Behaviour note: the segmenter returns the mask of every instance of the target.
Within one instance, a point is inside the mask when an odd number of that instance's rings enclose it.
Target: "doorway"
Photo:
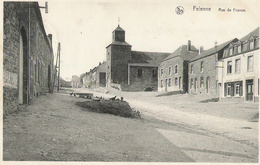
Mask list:
[[[19,85],[18,96],[19,104],[27,104],[28,102],[28,91],[29,87],[28,81],[29,83],[28,69],[29,71],[28,62],[28,57],[26,33],[25,29],[22,26],[20,34],[20,44],[19,61]]]
[[[194,83],[194,90],[196,94],[197,92],[197,78],[195,78]]]
[[[246,80],[246,100],[248,101],[252,101],[253,99],[253,79],[249,79],[251,80]]]

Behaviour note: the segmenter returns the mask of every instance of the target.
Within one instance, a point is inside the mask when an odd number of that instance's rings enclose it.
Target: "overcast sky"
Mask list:
[[[135,1],[118,1],[62,0],[64,1],[48,0],[49,13],[47,14],[41,9],[45,28],[47,33],[53,34],[53,43],[55,59],[56,58],[58,42],[61,42],[61,76],[65,79],[70,79],[72,75],[79,75],[88,71],[98,65],[98,63],[106,60],[106,47],[112,42],[112,32],[118,25],[118,17],[120,17],[120,26],[126,31],[126,41],[132,46],[132,50],[158,52],[172,52],[181,45],[186,44],[189,39],[196,48],[204,45],[204,50],[214,46],[214,42],[222,43],[233,38],[240,38],[252,31],[259,26],[259,0],[222,0],[214,1],[199,0],[195,1],[187,0],[163,1],[164,0],[154,1],[147,1],[143,0]],[[181,15],[177,15],[174,9],[178,6],[182,6],[185,12]],[[211,11],[199,11],[193,10],[194,6],[211,8]],[[241,9],[245,9],[246,12],[233,12],[233,8]],[[218,12],[219,8],[225,9],[225,12]],[[40,6],[44,6],[44,1],[39,1]],[[232,12],[226,12],[229,7]]]

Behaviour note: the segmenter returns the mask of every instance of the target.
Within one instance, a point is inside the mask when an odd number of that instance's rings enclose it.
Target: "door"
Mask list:
[[[194,90],[196,94],[197,92],[197,78],[195,78],[194,83]]]
[[[165,91],[167,91],[167,89],[168,83],[167,85],[168,81],[166,78],[165,83]]]
[[[206,93],[209,93],[209,76],[206,80]]]
[[[246,100],[248,101],[252,101],[253,99],[253,79],[249,79],[251,80],[246,80]]]

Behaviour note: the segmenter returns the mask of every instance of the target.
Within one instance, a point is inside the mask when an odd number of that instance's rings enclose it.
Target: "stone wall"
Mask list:
[[[187,76],[184,76],[184,73],[186,73],[187,67],[187,63],[184,63],[184,62],[181,57],[176,57],[162,62],[160,65],[158,69],[158,77],[159,75],[158,82],[158,91],[183,91],[185,89],[186,85],[189,82],[184,82],[187,81]],[[175,66],[177,66],[177,73],[175,73]],[[169,69],[171,66],[171,73],[169,73]],[[161,69],[163,69],[163,74],[161,74]],[[167,88],[166,85],[166,79],[167,81]],[[177,83],[175,83],[175,80],[177,80]],[[169,82],[170,79],[170,84]]]
[[[158,82],[157,75],[157,67],[153,67],[137,66],[130,66],[129,69],[130,69],[129,74],[129,79],[128,86],[123,86],[126,87],[122,90],[135,91],[142,91],[149,87],[152,88],[153,88],[154,91],[157,91],[157,86]],[[155,72],[155,76],[154,74]]]
[[[217,81],[216,83],[217,78],[216,61],[215,63],[216,59],[215,55],[211,55],[204,58],[193,61],[189,63],[189,93],[204,94],[214,97],[217,97]],[[209,79],[209,83],[208,92],[206,89],[206,82],[208,77]],[[203,61],[203,72],[200,71],[201,62]],[[193,73],[192,75],[190,69],[192,64],[194,69]],[[200,82],[202,76],[203,78],[203,86],[200,86]],[[195,88],[195,77],[197,80],[196,90]],[[191,79],[193,79],[193,86],[191,89]]]
[[[3,95],[4,115],[17,110],[17,105],[22,104],[30,104],[30,101],[35,97],[39,95],[39,93],[51,91],[54,70],[53,61],[53,54],[51,45],[45,31],[39,9],[38,3],[34,2],[4,2],[4,19],[3,26],[4,24],[3,47],[3,74],[4,76]],[[22,51],[23,57],[20,55]],[[21,56],[22,61],[19,60]]]
[[[112,83],[121,84],[127,84],[128,80],[128,63],[131,57],[131,47],[129,46],[120,46],[112,45],[111,48],[111,81]],[[108,61],[107,62],[108,64]]]

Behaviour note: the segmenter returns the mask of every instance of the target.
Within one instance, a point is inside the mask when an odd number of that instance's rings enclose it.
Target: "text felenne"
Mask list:
[[[193,11],[211,11],[211,7],[202,7],[198,6],[197,8],[197,6],[193,6]]]

